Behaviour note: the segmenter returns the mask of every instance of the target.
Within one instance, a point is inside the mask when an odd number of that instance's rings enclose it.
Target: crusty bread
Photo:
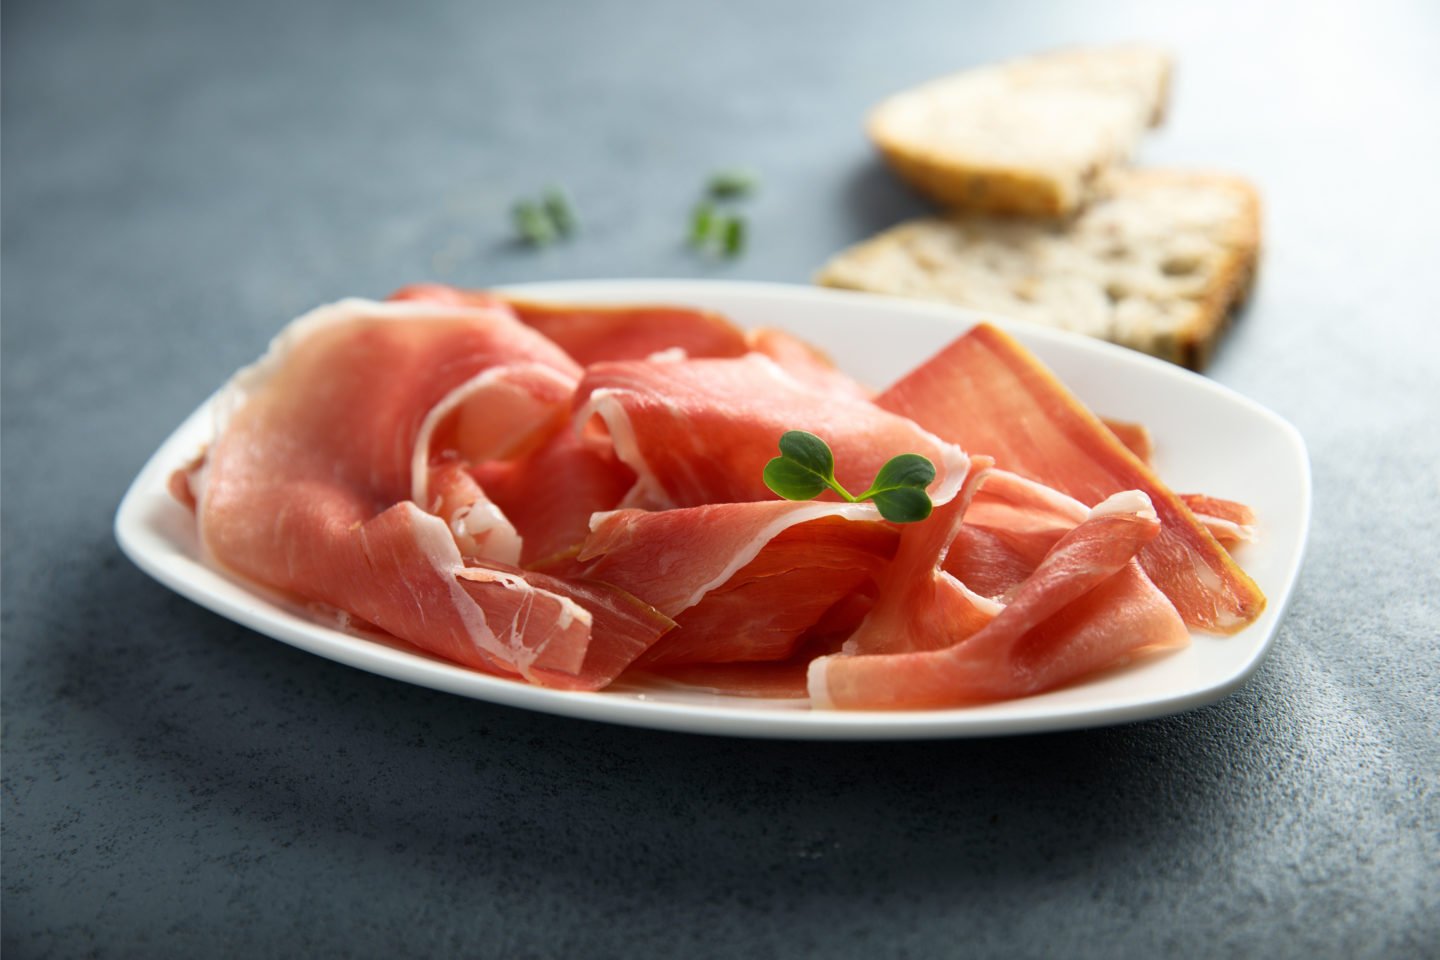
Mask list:
[[[867,126],[871,137],[895,171],[923,193],[949,208],[1009,214],[1062,217],[1089,201],[1095,184],[1111,167],[1127,161],[1144,130],[1162,119],[1169,83],[1170,59],[1162,50],[1136,45],[1059,51],[943,77],[889,98],[871,113]]]
[[[838,255],[818,274],[817,282],[830,286],[943,301],[1104,338],[1198,370],[1203,367],[1234,308],[1245,298],[1256,265],[1260,240],[1260,206],[1257,191],[1243,179],[1221,174],[1131,169],[1113,172],[1107,180],[1107,195],[1067,221],[1033,220],[965,215],[909,221]]]

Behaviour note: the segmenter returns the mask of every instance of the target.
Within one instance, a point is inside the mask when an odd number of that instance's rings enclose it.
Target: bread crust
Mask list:
[[[869,136],[892,169],[913,188],[948,208],[1004,215],[1059,217],[1075,212],[1091,198],[1095,185],[1111,167],[1127,160],[1144,128],[1159,124],[1165,113],[1172,67],[1168,55],[1155,48],[1133,45],[1108,48],[1072,48],[961,72],[894,95],[872,110],[865,125]],[[1005,129],[1004,118],[1035,98],[1078,90],[1105,107],[1088,128],[1080,119],[1075,134],[1088,143],[1082,154],[1059,164],[1036,158],[1028,164],[1024,158],[1036,146],[1027,140],[1046,131],[1043,122]],[[944,117],[952,129],[962,128],[972,116],[978,129],[997,121],[1003,130],[988,138],[965,134],[978,149],[968,152],[939,130],[916,119],[915,113]]]
[[[828,286],[944,301],[1089,333],[1062,304],[1027,291],[1025,283],[1070,285],[1086,295],[1102,337],[1199,371],[1208,364],[1223,333],[1250,292],[1258,266],[1262,235],[1259,192],[1247,180],[1222,172],[1130,169],[1112,172],[1096,187],[1104,195],[1092,206],[1062,221],[1028,223],[969,214],[909,221],[837,255],[817,275],[816,282]],[[1097,244],[1105,236],[1129,258],[1122,270],[1113,266]],[[1169,249],[1198,249],[1193,267],[1164,261]],[[1199,204],[1219,205],[1203,217],[1187,216],[1182,208]],[[1132,308],[1150,321],[1119,323],[1121,310]],[[1001,277],[997,257],[1010,272]]]

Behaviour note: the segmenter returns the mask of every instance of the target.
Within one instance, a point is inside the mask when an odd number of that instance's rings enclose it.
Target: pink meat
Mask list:
[[[749,350],[744,333],[720,314],[682,306],[638,305],[551,304],[514,299],[479,290],[466,290],[438,284],[415,284],[398,290],[389,298],[475,306],[504,306],[523,322],[550,339],[583,366],[604,361],[639,360],[664,351],[679,350],[689,357],[737,357]]]
[[[1142,551],[1141,564],[1192,627],[1231,634],[1256,619],[1265,607],[1264,594],[1174,493],[1028,351],[999,329],[982,322],[883,393],[877,402],[975,453],[994,456],[998,466],[1025,475],[1090,505],[1123,490],[1137,489],[1147,493],[1162,521],[1162,532]]]
[[[985,627],[947,647],[900,653],[818,658],[809,669],[809,686],[815,706],[857,709],[908,709],[945,707],[1022,696],[1050,689],[1119,662],[1143,648],[1180,646],[1189,641],[1187,629],[1173,607],[1132,560],[1159,533],[1160,521],[1144,495],[1132,490],[1109,498],[1092,510],[1089,519],[1064,536],[1008,604]]]
[[[878,597],[871,611],[845,645],[846,654],[891,654],[907,651],[935,649],[949,646],[985,627],[1000,609],[998,605],[976,594],[965,584],[941,568],[971,503],[987,477],[992,463],[988,458],[975,458],[958,496],[936,509],[926,521],[905,525],[896,555],[881,581]]]
[[[617,456],[635,472],[638,479],[622,506],[658,509],[774,499],[763,481],[764,466],[778,454],[778,440],[787,429],[808,430],[828,442],[835,454],[837,480],[853,493],[865,490],[884,462],[899,453],[917,453],[929,457],[938,469],[931,497],[943,502],[951,497],[963,478],[965,458],[959,447],[939,440],[907,418],[883,410],[863,399],[847,397],[800,382],[766,357],[754,353],[740,359],[598,364],[588,368],[577,392],[581,422],[597,417],[605,425]]]
[[[314,312],[289,327],[259,364],[238,374],[220,404],[229,413],[204,463],[187,481],[196,498],[202,543],[217,562],[243,575],[304,598],[342,608],[421,648],[466,665],[557,686],[594,689],[614,676],[591,672],[588,663],[610,663],[590,650],[592,642],[611,642],[590,630],[598,614],[569,595],[506,568],[513,548],[490,549],[508,539],[496,525],[466,523],[482,505],[478,488],[445,464],[463,448],[467,457],[483,458],[530,447],[562,417],[569,396],[555,384],[573,383],[579,370],[563,352],[504,312],[416,303],[377,304],[350,301]],[[611,588],[603,592],[608,614],[627,624],[622,645],[635,646],[635,635],[655,639],[670,623]],[[455,450],[441,441],[455,417],[477,419],[479,430],[458,430]],[[486,395],[506,414],[503,429],[493,429],[482,416]],[[473,573],[456,542],[465,539],[475,561],[489,562],[500,572]]]
[[[759,328],[745,333],[745,341],[751,351],[767,356],[798,380],[827,392],[864,400],[873,399],[874,392],[838,369],[830,358],[816,347],[793,335],[775,328]]]
[[[873,506],[808,502],[765,501],[657,511],[625,510],[599,516],[577,559],[585,576],[620,587],[676,620],[678,626],[640,660],[641,664],[662,664],[775,660],[790,656],[805,635],[843,599],[877,580],[894,551],[897,537],[893,526],[880,520]]]
[[[486,492],[514,525],[523,542],[520,565],[547,567],[579,546],[590,533],[589,525],[592,514],[613,510],[635,482],[635,473],[617,459],[608,443],[587,443],[578,433],[567,426],[554,433],[544,446],[525,458],[481,464],[474,472]]]
[[[1028,579],[1061,537],[1087,518],[1089,511],[1083,504],[1054,490],[1004,470],[991,469],[968,508],[944,561],[944,570],[984,597],[1005,601],[1018,585]]]

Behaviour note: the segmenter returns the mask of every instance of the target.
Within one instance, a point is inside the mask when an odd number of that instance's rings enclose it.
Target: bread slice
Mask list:
[[[1108,177],[1108,195],[1066,221],[1031,220],[962,214],[907,222],[837,255],[818,275],[817,282],[830,286],[943,301],[1106,339],[1199,370],[1205,365],[1234,308],[1245,299],[1257,263],[1261,229],[1259,195],[1250,183],[1230,175],[1129,168]]]
[[[920,191],[948,208],[1040,216],[1064,216],[1084,205],[1105,171],[1128,160],[1145,128],[1158,124],[1164,113],[1171,67],[1167,53],[1151,47],[1135,45],[1060,51],[954,74],[895,95],[874,109],[868,121],[868,133],[895,171]]]

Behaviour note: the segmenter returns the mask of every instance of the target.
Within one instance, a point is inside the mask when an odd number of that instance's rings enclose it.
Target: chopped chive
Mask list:
[[[695,208],[692,218],[690,240],[691,247],[703,248],[709,245],[715,233],[717,227],[716,212],[714,205],[708,201],[703,201]]]
[[[544,246],[554,241],[556,237],[556,229],[550,217],[540,205],[530,201],[521,201],[514,206],[513,217],[516,228],[521,238],[526,242],[535,246]]]
[[[544,209],[557,233],[561,236],[570,236],[577,228],[577,219],[567,193],[560,186],[554,186],[547,189],[543,198]]]
[[[742,169],[732,169],[715,173],[711,178],[708,185],[708,192],[711,197],[717,199],[727,199],[745,196],[753,192],[758,187],[758,178],[753,172]]]
[[[723,253],[728,257],[738,256],[744,249],[746,234],[746,227],[745,220],[737,215],[725,220],[723,227],[722,242]]]

